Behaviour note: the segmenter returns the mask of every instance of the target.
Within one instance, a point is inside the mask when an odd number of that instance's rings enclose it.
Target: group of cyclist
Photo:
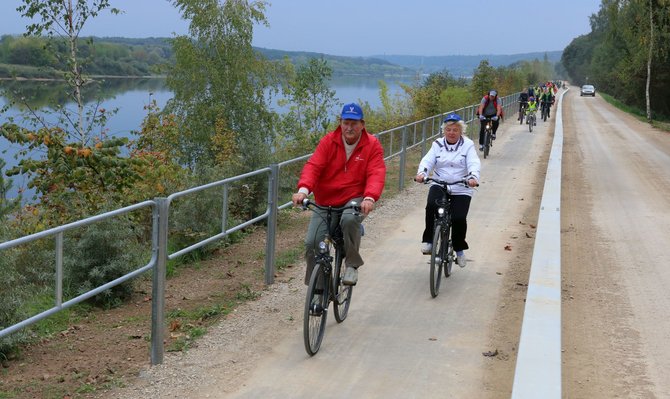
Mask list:
[[[348,210],[331,221],[334,225],[339,224],[344,238],[345,268],[343,284],[354,285],[358,282],[358,268],[364,264],[359,252],[362,231],[360,223],[373,210],[383,191],[386,171],[382,146],[377,138],[366,130],[362,108],[354,102],[343,106],[338,127],[323,137],[302,170],[297,187],[298,191],[292,196],[293,206],[299,206],[312,192],[316,202],[322,206],[339,207],[355,203],[359,205],[360,211]],[[467,223],[466,219],[474,189],[479,184],[481,163],[473,141],[464,135],[467,126],[458,114],[451,113],[442,121],[440,137],[433,142],[430,149],[420,161],[414,181],[421,182],[431,174],[442,180],[462,180],[464,184],[454,187],[451,193],[452,239],[457,264],[463,268],[467,264],[464,252],[469,247],[466,241]],[[549,112],[561,83],[547,82],[530,88],[519,95],[519,112],[532,113],[542,106]],[[485,126],[491,121],[494,140],[503,109],[496,90],[490,90],[481,100],[477,110],[480,121],[479,150],[483,150]],[[325,237],[328,227],[324,225],[322,213],[316,212],[312,216],[305,241],[305,257],[307,265],[304,283],[308,284],[319,242]],[[425,210],[425,228],[422,235],[421,252],[428,255],[431,251],[433,226],[436,208],[436,199],[441,196],[440,185],[433,184],[428,192]]]
[[[522,116],[522,112],[525,117],[532,113],[535,113],[538,109],[546,113],[549,118],[551,115],[551,107],[555,102],[555,97],[558,91],[558,88],[562,87],[562,82],[556,82],[548,81],[548,82],[529,87],[527,91],[521,92],[518,99],[519,105],[519,114],[518,121]]]

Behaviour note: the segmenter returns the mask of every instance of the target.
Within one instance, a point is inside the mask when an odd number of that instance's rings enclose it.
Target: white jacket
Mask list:
[[[443,136],[435,140],[430,149],[422,159],[419,165],[417,174],[422,174],[427,177],[433,172],[433,178],[444,181],[451,182],[459,181],[467,176],[473,176],[479,184],[480,176],[481,163],[476,150],[474,141],[462,135],[458,142],[452,145],[447,144],[446,140]],[[474,189],[462,185],[451,185],[453,195],[465,195],[472,196]]]

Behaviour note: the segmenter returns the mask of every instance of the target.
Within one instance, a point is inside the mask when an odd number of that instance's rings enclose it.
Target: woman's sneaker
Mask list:
[[[421,251],[424,255],[428,255],[431,254],[432,248],[432,243],[423,242],[421,245]]]
[[[465,255],[459,255],[461,256],[457,256],[456,261],[457,264],[462,268],[464,268],[465,267],[467,263]]]
[[[345,270],[345,273],[342,282],[345,285],[356,285],[358,277],[358,273],[356,268],[347,266]]]

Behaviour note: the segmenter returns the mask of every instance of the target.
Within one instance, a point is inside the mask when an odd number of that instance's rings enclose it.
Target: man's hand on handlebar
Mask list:
[[[297,192],[292,195],[292,202],[294,207],[302,206],[303,200],[307,198],[307,196],[306,194],[301,192]]]
[[[475,178],[471,178],[467,180],[467,185],[472,188],[479,186],[479,185],[476,179]]]
[[[422,174],[417,174],[414,179],[415,181],[419,183],[423,183],[424,181],[425,176]]]

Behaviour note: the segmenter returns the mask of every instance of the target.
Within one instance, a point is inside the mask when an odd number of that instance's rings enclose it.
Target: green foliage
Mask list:
[[[495,68],[491,66],[487,60],[482,60],[475,71],[471,84],[471,97],[476,103],[484,95],[488,93],[490,89],[495,89],[495,75],[496,77]]]
[[[188,160],[185,164],[195,171],[196,165],[216,163],[230,168],[230,176],[242,170],[249,171],[265,165],[270,156],[269,147],[273,137],[273,118],[266,101],[265,90],[272,87],[274,68],[266,61],[259,58],[251,45],[254,23],[265,23],[264,2],[233,0],[221,3],[216,0],[174,0],[175,4],[185,19],[190,20],[190,36],[179,36],[173,40],[176,63],[168,72],[167,84],[175,93],[167,109],[177,115],[184,131],[191,132],[189,146],[185,150]],[[211,140],[217,135],[222,137],[219,141],[228,152],[218,158]]]
[[[666,94],[670,88],[670,2],[663,0],[640,0],[632,1],[613,0],[602,2],[599,11],[590,18],[592,32],[574,39],[566,48],[562,57],[562,62],[573,83],[580,85],[587,83],[594,84],[601,93],[606,92],[629,106],[639,109],[646,109],[646,91],[647,79],[650,78],[650,113],[660,118],[670,115],[670,98]],[[649,62],[651,74],[648,77],[647,66]]]
[[[34,188],[39,199],[39,208],[44,210],[44,216],[55,225],[78,219],[99,212],[103,206],[109,206],[109,202],[120,204],[124,203],[123,190],[131,186],[139,178],[138,169],[144,163],[138,158],[128,158],[120,156],[121,146],[125,145],[127,138],[102,140],[91,146],[83,146],[78,143],[68,142],[67,133],[59,127],[46,127],[32,131],[11,123],[5,123],[0,128],[0,134],[9,141],[24,146],[23,155],[29,150],[40,150],[47,155],[42,159],[22,158],[17,165],[6,172],[8,176],[24,174],[29,177],[28,188]],[[101,119],[98,123],[105,123]]]
[[[288,78],[283,88],[285,98],[279,101],[279,105],[288,107],[289,111],[279,117],[279,127],[274,146],[278,155],[283,158],[288,158],[311,152],[332,123],[330,112],[337,103],[334,92],[329,85],[329,81],[332,75],[332,70],[324,59],[311,58],[307,63],[299,65],[296,70],[287,60],[283,67]]]
[[[40,312],[46,310],[54,305],[54,249],[53,240],[38,240],[31,243],[8,249],[2,251],[0,258],[0,279],[6,287],[0,291],[0,329],[10,326],[35,315]],[[0,340],[0,358],[15,356],[18,345],[31,341],[33,334],[29,329],[23,329]],[[3,222],[0,226],[0,242],[9,239],[11,225]]]
[[[4,169],[6,162],[2,159],[0,159],[0,220],[5,220],[8,215],[17,210],[20,204],[21,197],[10,200],[7,199],[7,193],[11,190],[12,184],[11,179],[4,179]]]
[[[138,268],[143,265],[142,252],[133,231],[133,225],[127,219],[116,218],[96,223],[85,228],[83,232],[75,237],[67,238],[64,244],[70,249],[65,253],[64,260],[65,281],[64,285],[70,295],[78,295],[91,290],[122,276]],[[91,299],[94,304],[107,308],[117,306],[124,300],[129,298],[133,291],[133,282],[131,280],[104,291]]]

